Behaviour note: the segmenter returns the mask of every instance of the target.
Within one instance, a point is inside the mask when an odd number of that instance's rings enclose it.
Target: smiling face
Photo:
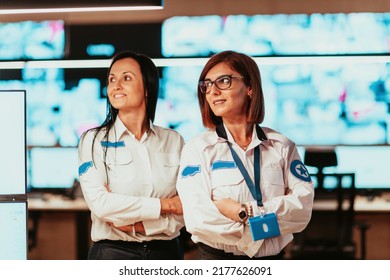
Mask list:
[[[230,87],[223,90],[217,88],[214,84],[211,88],[210,92],[206,95],[206,99],[211,109],[216,116],[222,117],[223,120],[246,121],[247,112],[249,104],[249,95],[251,94],[251,90],[249,86],[247,86],[241,78],[233,78],[236,77],[241,77],[240,73],[234,70],[225,63],[223,62],[216,65],[209,70],[204,79],[214,81],[222,76],[231,75],[233,76]]]
[[[107,93],[110,102],[113,107],[119,110],[119,114],[130,111],[136,111],[145,115],[146,107],[145,92],[143,82],[143,77],[138,62],[131,58],[125,58],[117,61],[111,67],[108,79]]]

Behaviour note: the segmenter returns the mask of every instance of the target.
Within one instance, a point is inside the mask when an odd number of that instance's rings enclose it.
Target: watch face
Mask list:
[[[245,210],[241,210],[238,215],[239,215],[240,220],[241,219],[245,219],[247,216],[247,214]]]

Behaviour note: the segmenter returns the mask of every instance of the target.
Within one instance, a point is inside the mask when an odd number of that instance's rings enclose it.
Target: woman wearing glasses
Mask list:
[[[182,154],[177,187],[182,202],[186,227],[187,231],[192,234],[192,239],[198,246],[200,259],[283,259],[283,249],[293,238],[293,233],[303,231],[311,217],[314,192],[312,183],[308,172],[301,160],[294,143],[283,135],[269,128],[259,126],[264,118],[264,100],[259,69],[255,61],[247,55],[231,51],[225,51],[211,57],[200,74],[198,92],[198,98],[204,126],[209,129],[185,144]]]

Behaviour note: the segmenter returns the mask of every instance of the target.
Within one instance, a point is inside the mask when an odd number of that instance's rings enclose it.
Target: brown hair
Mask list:
[[[231,51],[225,51],[214,55],[208,60],[201,73],[199,78],[199,82],[204,80],[210,69],[220,63],[225,63],[234,70],[238,72],[243,78],[244,83],[252,89],[252,98],[247,113],[247,122],[255,124],[259,124],[263,122],[265,113],[263,92],[261,84],[261,78],[259,69],[255,61],[250,57],[242,53]],[[222,122],[222,118],[215,115],[212,111],[206,99],[206,95],[200,91],[198,86],[198,99],[202,117],[203,125],[207,128],[213,129]]]

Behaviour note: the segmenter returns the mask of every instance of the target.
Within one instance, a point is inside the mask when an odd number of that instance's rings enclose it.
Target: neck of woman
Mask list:
[[[251,142],[252,140],[253,129],[253,125],[245,122],[246,123],[224,123],[227,128],[231,134],[235,142],[245,151]]]
[[[146,117],[146,115],[140,114],[126,113],[128,114],[120,114],[119,112],[118,116],[124,124],[129,131],[134,135],[137,140],[140,140],[144,134],[149,128],[149,122]]]

